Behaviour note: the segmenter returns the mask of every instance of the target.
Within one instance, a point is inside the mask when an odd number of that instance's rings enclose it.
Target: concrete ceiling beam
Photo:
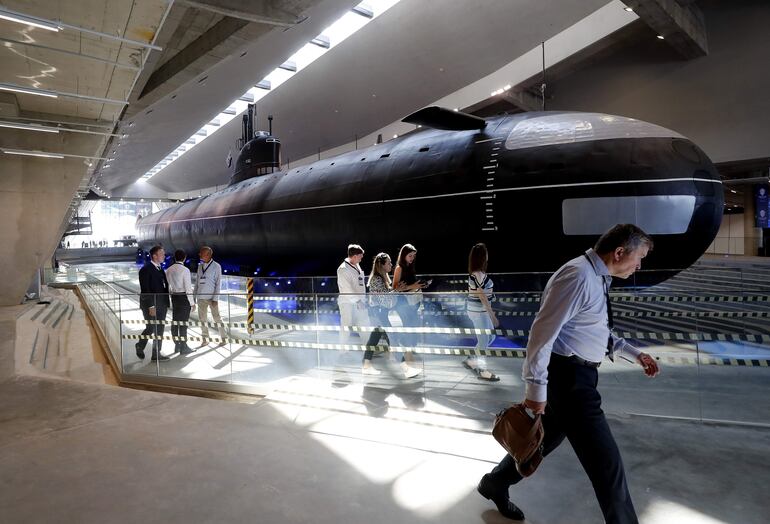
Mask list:
[[[179,73],[185,70],[201,58],[229,39],[232,35],[247,25],[247,21],[227,17],[222,19],[153,72],[145,85],[139,99],[143,97],[168,81]]]
[[[509,90],[500,95],[504,100],[515,106],[523,111],[542,111],[542,101],[541,97],[534,95],[528,91],[519,91]]]
[[[298,14],[276,7],[272,1],[234,0],[178,0],[178,3],[199,9],[208,11],[239,20],[282,27],[290,27],[302,21]]]
[[[462,108],[463,112],[476,115],[485,115],[492,114],[491,111],[505,111],[513,113],[520,112],[542,111],[542,102],[540,97],[535,95],[527,90],[509,90],[497,95],[491,96],[470,106]]]
[[[685,59],[692,59],[708,55],[707,36],[704,19],[702,12],[695,3],[672,0],[623,0],[645,23],[659,35]]]

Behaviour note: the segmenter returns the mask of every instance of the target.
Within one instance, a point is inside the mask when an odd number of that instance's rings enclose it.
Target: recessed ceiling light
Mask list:
[[[657,38],[661,40],[664,40],[664,36],[660,35],[657,35]]]

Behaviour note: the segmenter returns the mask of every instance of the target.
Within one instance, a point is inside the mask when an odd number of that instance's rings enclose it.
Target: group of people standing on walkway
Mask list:
[[[217,325],[220,337],[220,346],[225,344],[226,332],[222,323],[218,302],[219,298],[222,273],[221,265],[213,260],[213,249],[204,245],[199,252],[200,262],[198,266],[196,282],[193,290],[190,271],[184,264],[187,255],[183,249],[176,250],[174,254],[174,263],[164,271],[162,265],[165,259],[165,251],[161,246],[157,245],[150,249],[150,261],[139,270],[140,294],[140,306],[144,319],[148,321],[165,321],[168,309],[172,308],[172,321],[177,321],[181,324],[172,324],[171,331],[175,344],[174,352],[183,355],[192,353],[196,350],[187,345],[187,324],[191,313],[197,305],[199,318],[201,325],[202,343],[197,349],[207,346],[209,337],[208,313],[210,310],[214,321]],[[164,324],[152,322],[147,324],[140,339],[135,346],[138,359],[144,359],[148,337],[153,337],[151,361],[168,361],[170,357],[161,353]]]
[[[391,328],[390,312],[394,310],[403,328],[417,327],[421,325],[419,313],[423,289],[430,285],[432,281],[418,279],[416,269],[417,249],[411,244],[402,245],[394,270],[389,254],[382,252],[373,257],[372,269],[367,282],[360,265],[364,255],[364,249],[358,244],[349,244],[346,257],[337,269],[337,279],[339,291],[338,303],[340,311],[341,341],[345,343],[350,341],[352,327],[362,333],[372,329],[365,345],[374,347],[383,341],[400,346],[415,348],[419,336],[415,333],[388,334],[386,328]],[[482,330],[477,336],[476,355],[463,360],[464,366],[475,373],[478,379],[493,382],[498,381],[499,377],[486,368],[486,362],[480,355],[494,339],[494,335],[488,333],[499,324],[491,305],[494,295],[492,279],[486,273],[488,262],[488,252],[485,244],[480,243],[473,246],[469,255],[467,313],[475,328]],[[402,355],[401,370],[406,378],[413,378],[420,374],[421,370],[413,366],[414,358],[410,349]],[[372,365],[373,350],[366,350],[363,357],[362,374],[367,375],[379,375],[380,371]],[[393,269],[393,280],[389,275]]]

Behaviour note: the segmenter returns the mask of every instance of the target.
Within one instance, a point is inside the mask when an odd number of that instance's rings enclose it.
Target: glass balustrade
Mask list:
[[[434,277],[446,292],[360,296],[318,292],[337,288],[333,278],[293,279],[255,278],[249,295],[246,278],[228,276],[216,302],[221,320],[216,321],[209,303],[205,323],[198,303],[185,324],[174,326],[167,296],[139,296],[135,267],[88,271],[71,269],[46,276],[48,284],[76,283],[126,381],[171,381],[226,390],[238,390],[267,395],[291,395],[299,403],[303,395],[344,393],[361,401],[369,414],[378,415],[392,398],[409,409],[418,409],[429,399],[468,413],[489,414],[509,403],[521,400],[524,391],[521,370],[529,333],[540,304],[540,290],[550,275],[493,275],[496,286],[522,290],[497,294],[492,305],[500,324],[497,329],[475,328],[467,311],[464,275]],[[616,333],[657,360],[662,372],[654,381],[643,375],[640,365],[620,359],[601,363],[599,387],[606,413],[763,423],[770,421],[770,409],[762,400],[770,390],[767,367],[770,356],[770,287],[757,269],[697,265],[686,272],[653,287],[615,287],[611,292]],[[474,362],[488,371],[487,375],[470,369],[467,357],[482,357]],[[178,342],[196,351],[183,355],[176,351]],[[160,355],[170,359],[152,359],[154,343],[160,345]],[[137,344],[144,345],[144,359],[137,355]],[[154,305],[156,317],[149,316],[149,305]],[[501,380],[484,380],[492,373]]]

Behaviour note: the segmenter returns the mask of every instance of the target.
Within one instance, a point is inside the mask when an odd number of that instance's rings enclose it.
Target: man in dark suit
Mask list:
[[[160,246],[156,245],[150,249],[150,262],[145,264],[139,272],[140,290],[140,306],[145,320],[157,320],[164,321],[170,304],[168,286],[166,276],[161,265],[165,258],[165,250]],[[148,336],[163,337],[164,325],[148,323],[141,336]],[[161,355],[162,339],[153,339],[152,361],[162,361],[169,360],[169,357]],[[144,350],[148,340],[143,338],[135,345],[137,357],[141,359],[145,357]]]

